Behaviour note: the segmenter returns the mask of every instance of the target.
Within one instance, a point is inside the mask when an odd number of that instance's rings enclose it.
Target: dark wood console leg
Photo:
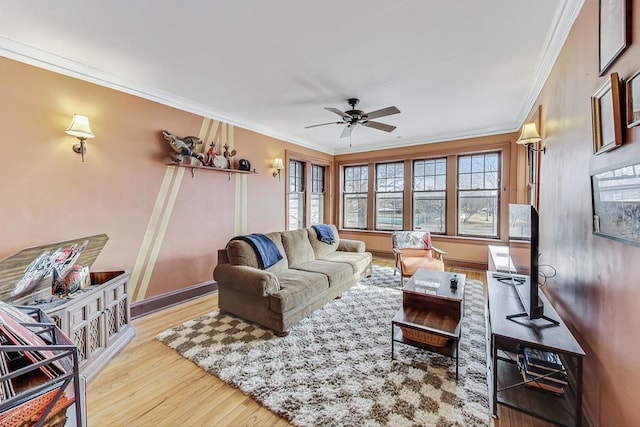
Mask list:
[[[288,330],[286,331],[273,331],[276,336],[281,337],[285,337],[289,335],[289,331]]]
[[[393,361],[395,356],[394,351],[394,326],[392,322],[391,331],[391,349],[392,355],[391,353],[391,358]]]
[[[335,299],[341,299],[342,298],[342,294],[337,296],[336,295]]]

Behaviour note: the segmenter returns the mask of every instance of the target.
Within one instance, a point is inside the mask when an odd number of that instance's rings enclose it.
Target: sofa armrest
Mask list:
[[[266,297],[280,290],[280,285],[278,279],[273,273],[247,266],[224,264],[220,264],[215,267],[213,276],[220,289],[225,287],[229,288],[252,295]]]
[[[353,252],[365,252],[365,245],[363,241],[358,240],[344,239],[340,239],[337,249],[338,251]]]

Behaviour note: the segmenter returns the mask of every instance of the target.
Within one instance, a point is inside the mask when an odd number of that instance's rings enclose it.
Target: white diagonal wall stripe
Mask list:
[[[164,178],[151,215],[132,273],[131,280],[133,301],[144,300],[159,252],[161,248],[176,199],[179,192],[184,174],[184,168],[169,165],[166,170]],[[198,137],[204,141],[207,132],[211,127],[212,119],[204,117]]]

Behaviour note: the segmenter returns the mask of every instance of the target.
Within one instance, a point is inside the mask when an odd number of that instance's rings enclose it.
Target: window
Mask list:
[[[404,162],[376,164],[376,191],[375,228],[378,230],[403,230],[403,201],[404,179]]]
[[[291,160],[289,162],[289,177],[288,210],[288,229],[291,230],[304,228],[305,199],[304,194],[304,165],[301,161]]]
[[[343,226],[346,228],[354,228],[367,229],[367,223],[368,185],[368,165],[361,166],[344,166],[343,212]]]
[[[427,160],[414,160],[413,165],[413,214],[412,221],[414,230],[422,230],[444,234],[446,229],[446,204],[447,158]]]
[[[325,188],[325,167],[316,165],[311,165],[311,183],[310,206],[310,213],[309,224],[320,224],[324,222]]]
[[[494,238],[498,237],[499,212],[500,158],[500,153],[489,153],[468,155],[458,157],[458,235]]]
[[[500,239],[501,186],[509,184],[502,181],[503,161],[510,158],[510,142],[506,141],[478,146],[469,146],[470,151],[459,153],[460,146],[445,151],[437,147],[409,154],[407,158],[398,157],[366,161],[362,159],[360,164],[341,164],[342,189],[340,189],[341,227],[345,228],[379,232],[380,236],[395,230],[423,230],[439,235],[468,237],[486,239]],[[503,219],[506,221],[506,206]]]
[[[305,154],[288,152],[287,198],[287,230],[293,230],[308,227],[314,224],[326,223],[331,221],[328,195],[326,189],[330,188],[331,166],[330,162],[318,158],[306,156]]]
[[[526,204],[509,204],[508,212],[509,224],[509,240],[531,240],[531,220],[530,216],[531,212],[531,206]]]

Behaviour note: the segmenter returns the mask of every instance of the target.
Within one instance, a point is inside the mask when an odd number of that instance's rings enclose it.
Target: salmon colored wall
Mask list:
[[[120,92],[0,57],[0,93],[2,101],[0,127],[2,132],[0,166],[4,183],[0,188],[0,258],[7,257],[23,248],[106,232],[110,239],[92,269],[96,271],[132,269],[132,300],[137,301],[195,284],[212,280],[212,271],[217,261],[216,251],[235,235],[251,232],[281,230],[285,227],[284,197],[285,177],[279,182],[271,176],[274,157],[284,157],[291,144]],[[163,128],[179,136],[196,135],[220,145],[227,141],[237,152],[237,158],[248,158],[259,174],[232,174],[200,170],[192,177],[189,169],[166,165],[170,148],[159,133]],[[86,162],[70,148],[79,140],[64,133],[74,113],[88,115],[96,138],[87,140]],[[318,157],[332,158],[324,154],[295,147]]]
[[[640,248],[592,235],[592,219],[590,175],[593,171],[632,160],[640,161],[640,126],[626,131],[627,142],[619,148],[597,156],[593,155],[590,98],[611,72],[617,72],[624,80],[640,68],[640,1],[632,1],[633,21],[632,43],[603,78],[598,76],[598,0],[586,0],[538,100],[543,109],[547,150],[541,161],[540,208],[541,262],[554,265],[558,276],[549,280],[547,292],[554,302],[554,306],[572,328],[586,353],[584,380],[584,392],[586,407],[596,426],[637,426],[640,421],[640,405],[636,404],[640,377],[637,358],[640,353],[640,285]]]

